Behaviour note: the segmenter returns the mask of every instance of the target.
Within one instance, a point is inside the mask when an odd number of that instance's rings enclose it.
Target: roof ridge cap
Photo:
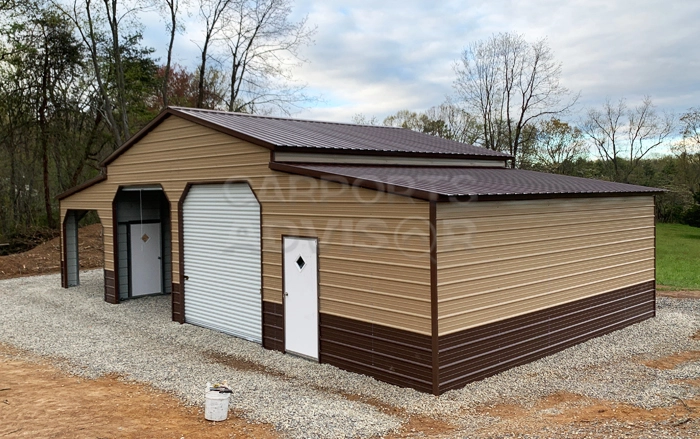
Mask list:
[[[234,112],[222,110],[209,109],[175,106],[169,106],[168,108],[176,111],[200,113],[212,113],[223,114],[242,117],[247,117],[265,119],[269,119],[298,122],[304,122],[320,124],[365,127],[393,129],[405,129],[401,127],[398,127],[379,125],[355,124],[355,123],[329,121],[306,119],[280,116],[274,116]]]

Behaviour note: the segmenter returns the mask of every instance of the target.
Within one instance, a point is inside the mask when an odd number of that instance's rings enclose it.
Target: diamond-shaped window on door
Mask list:
[[[306,264],[306,263],[302,257],[301,254],[295,262],[300,272],[303,269]]]

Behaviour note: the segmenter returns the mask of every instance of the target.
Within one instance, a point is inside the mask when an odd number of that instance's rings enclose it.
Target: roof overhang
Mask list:
[[[571,198],[625,197],[638,196],[651,196],[664,192],[663,189],[652,188],[574,177],[505,168],[452,168],[401,166],[359,166],[312,164],[295,164],[270,162],[269,166],[272,170],[396,194],[429,201],[450,202],[496,201]],[[533,190],[532,182],[538,183],[538,177],[546,183],[539,186],[553,188],[549,190]],[[484,175],[501,181],[483,183]],[[455,180],[455,174],[462,174]]]

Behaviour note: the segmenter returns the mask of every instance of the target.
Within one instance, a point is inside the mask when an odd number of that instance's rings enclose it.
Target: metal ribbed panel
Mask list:
[[[229,184],[195,185],[190,189],[183,206],[184,272],[188,278],[185,282],[185,316],[186,322],[234,335],[258,343],[262,343],[261,277],[260,224],[260,206],[248,185],[244,183]]]
[[[190,116],[212,125],[231,130],[276,146],[289,147],[300,149],[309,148],[330,150],[377,151],[392,152],[425,153],[455,155],[466,155],[478,157],[507,159],[509,155],[491,150],[405,129],[380,126],[368,126],[262,116],[179,107],[170,107],[170,111]]]
[[[415,196],[418,191],[449,197],[466,196],[487,198],[521,195],[541,195],[596,194],[614,196],[625,194],[647,193],[651,195],[664,191],[654,188],[569,176],[536,172],[518,169],[498,168],[447,167],[431,166],[420,167],[416,166],[407,167],[327,164],[291,164],[284,167],[283,171],[297,174],[325,178],[333,177],[337,181],[354,181],[378,183],[381,190],[394,188],[398,193]]]

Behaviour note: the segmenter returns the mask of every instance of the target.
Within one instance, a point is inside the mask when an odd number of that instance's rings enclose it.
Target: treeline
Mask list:
[[[700,227],[700,108],[691,108],[677,120],[665,116],[660,119],[648,97],[642,104],[630,110],[623,100],[614,105],[608,102],[600,109],[589,109],[587,118],[578,126],[554,117],[540,120],[528,126],[516,155],[515,168],[663,188],[668,192],[657,196],[657,218],[663,222],[675,222]],[[424,112],[401,110],[380,122],[377,118],[358,113],[352,121],[360,124],[382,125],[406,128],[432,135],[485,147],[483,120],[449,101]],[[510,152],[507,142],[502,142],[501,152]]]
[[[290,21],[292,0],[0,0],[0,240],[42,228],[55,229],[58,225],[57,194],[98,174],[100,162],[168,105],[221,109],[252,113],[288,113],[314,99],[305,93],[305,85],[292,77],[291,67],[303,61],[298,51],[310,42],[315,29],[304,20]],[[544,39],[531,44],[520,35],[500,34],[468,45],[455,66],[454,95],[443,104],[423,112],[401,111],[383,120],[384,124],[412,129],[513,154],[515,167],[668,188],[669,192],[658,199],[660,220],[690,222],[697,208],[700,179],[700,109],[691,109],[678,120],[657,111],[649,98],[634,107],[621,100],[590,109],[581,124],[566,123],[564,115],[575,106],[579,96],[560,85],[561,67]],[[200,30],[195,57],[188,68],[172,62],[182,44],[183,16]],[[148,23],[149,28],[160,26],[165,35],[164,59],[154,57],[155,49],[143,44],[144,14],[161,17],[160,23]],[[378,120],[358,116],[354,122],[379,124]],[[654,152],[671,151],[662,158],[650,158]]]
[[[298,49],[310,43],[314,30],[305,21],[290,21],[292,0],[0,0],[0,240],[40,228],[57,228],[58,218],[56,195],[96,174],[101,161],[168,105],[223,109],[249,113],[288,112],[309,99],[304,92],[305,85],[292,78],[290,67],[299,63]],[[200,51],[191,62],[197,68],[191,69],[172,63],[178,51],[186,15],[191,25],[203,29],[196,43]],[[155,58],[155,49],[143,45],[143,31],[147,25],[151,28],[159,26],[167,36],[166,59]],[[161,16],[161,23],[143,23],[145,13]]]

